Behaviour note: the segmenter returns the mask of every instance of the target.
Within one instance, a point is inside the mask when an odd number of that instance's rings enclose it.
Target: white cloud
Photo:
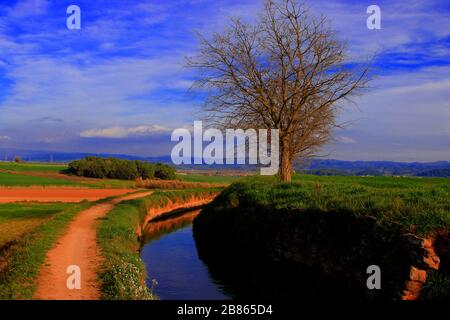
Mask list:
[[[193,81],[180,79],[181,80],[176,80],[168,86],[169,88],[174,89],[184,89],[186,90],[191,88],[194,82]]]
[[[12,140],[10,136],[4,135],[2,136],[0,136],[0,141],[8,141]]]
[[[450,78],[444,79],[431,81],[424,83],[416,84],[408,86],[401,86],[394,88],[383,90],[382,93],[387,94],[413,94],[422,93],[420,94],[428,93],[437,92],[445,90],[450,92]]]
[[[338,139],[339,142],[346,144],[352,144],[357,142],[353,139],[353,138],[345,136],[339,136]]]
[[[159,123],[163,121],[173,124],[172,120],[176,120],[191,111],[185,106],[185,112],[178,110],[174,113],[173,106],[191,103],[187,101],[159,101],[158,90],[170,89],[179,77],[181,58],[177,56],[164,56],[159,58],[119,58],[104,60],[94,59],[79,66],[77,57],[35,57],[29,58],[25,57],[17,58],[14,64],[7,70],[7,75],[13,82],[7,96],[0,104],[0,124],[10,124],[16,121],[24,122],[35,118],[37,114],[43,114],[50,117],[61,119],[68,125],[80,122],[84,127],[102,124],[107,126],[119,123],[121,125],[135,125],[150,117]],[[179,82],[177,88],[183,85]]]
[[[46,144],[53,144],[58,143],[62,141],[62,139],[61,137],[57,137],[51,136],[53,137],[45,137],[41,139],[41,138],[36,140],[39,142],[42,142]]]
[[[338,31],[338,35],[343,36],[348,43],[351,59],[357,59],[377,53],[386,53],[386,51],[398,51],[402,53],[416,53],[421,55],[428,54],[436,58],[436,55],[427,44],[430,40],[441,39],[450,35],[450,29],[447,27],[450,23],[448,12],[435,9],[440,0],[418,1],[413,0],[405,1],[383,1],[377,4],[381,9],[381,20],[382,28],[378,30],[369,30],[366,25],[367,14],[366,9],[370,3],[365,4],[360,1],[341,1],[317,0],[307,2],[313,9],[315,14],[325,14],[331,21],[332,27]],[[411,44],[423,44],[427,45],[425,51],[423,45],[411,46]],[[445,52],[449,52],[448,48],[440,48]]]
[[[80,133],[80,137],[85,138],[99,138],[120,139],[129,137],[144,136],[152,135],[157,134],[166,133],[171,131],[170,129],[163,126],[158,125],[154,125],[146,126],[142,125],[142,126],[127,128],[118,126],[106,128],[98,129],[94,129],[86,130]]]
[[[47,10],[49,2],[46,0],[19,0],[15,6],[10,9],[9,16],[15,18],[21,18],[33,16],[40,15],[44,14]]]
[[[261,6],[261,0],[252,0],[241,4],[234,1],[187,0],[168,2],[137,1],[132,4],[119,2],[107,7],[91,5],[92,20],[85,24],[81,33],[67,32],[64,22],[65,9],[60,16],[50,9],[59,10],[59,6],[47,6],[48,0],[18,0],[16,5],[0,6],[3,19],[0,20],[0,65],[2,76],[8,84],[0,98],[0,127],[13,138],[15,144],[23,146],[27,143],[32,147],[34,142],[52,143],[55,148],[78,149],[90,144],[94,150],[101,147],[111,151],[132,149],[126,137],[150,136],[159,131],[152,126],[136,126],[145,123],[158,123],[170,127],[181,127],[192,121],[204,92],[185,95],[179,92],[190,87],[193,76],[188,70],[181,68],[184,56],[192,56],[197,46],[190,31],[198,30],[208,35],[223,28],[230,15],[238,15],[252,21]],[[329,16],[339,35],[348,40],[351,60],[378,50],[382,57],[387,57],[388,68],[379,70],[380,77],[374,82],[374,90],[360,99],[361,113],[347,113],[343,118],[360,118],[350,129],[339,132],[337,140],[339,149],[349,157],[381,158],[415,156],[430,160],[450,158],[450,137],[448,129],[450,121],[450,68],[443,66],[432,68],[416,68],[413,73],[405,69],[389,69],[389,63],[420,65],[421,61],[448,60],[450,49],[442,40],[450,34],[448,11],[438,12],[435,6],[438,0],[422,1],[383,1],[379,4],[382,10],[382,30],[368,30],[366,26],[366,4],[341,0],[307,1],[317,13],[324,13]],[[93,139],[79,139],[84,138],[111,138],[99,144]],[[135,141],[136,154],[143,151],[139,144]],[[0,137],[4,144],[11,138]],[[187,15],[187,4],[193,9]],[[47,137],[59,136],[59,141]],[[40,18],[34,16],[48,13]]]
[[[341,159],[420,161],[430,161],[450,159],[450,67],[433,67],[387,76],[383,76],[375,79],[373,85],[374,89],[368,94],[361,97],[357,102],[361,112],[355,112],[351,108],[342,114],[342,121],[351,122],[351,125],[339,131],[339,136],[350,137],[357,137],[357,142],[350,144],[345,144],[341,139],[336,139],[339,144],[330,144],[327,149],[332,149],[331,156]]]

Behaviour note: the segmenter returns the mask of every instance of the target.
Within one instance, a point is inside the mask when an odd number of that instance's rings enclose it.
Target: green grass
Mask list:
[[[68,166],[64,165],[46,164],[42,163],[26,163],[4,162],[0,162],[0,170],[5,170],[14,171],[21,172],[19,171],[26,172],[59,172],[68,168],[66,167]]]
[[[5,186],[9,187],[16,186],[20,186],[24,187],[31,186],[83,186],[84,184],[67,180],[54,178],[43,177],[31,176],[25,175],[0,172],[0,186]]]
[[[66,204],[0,204],[0,248],[1,248],[9,243],[20,241],[23,236],[49,219],[55,214],[70,206]]]
[[[71,206],[71,204],[60,203],[42,204],[24,204],[12,203],[10,204],[0,204],[0,223],[18,219],[37,218],[35,217],[45,218],[49,217]]]
[[[326,176],[295,175],[291,184],[277,182],[274,177],[250,177],[234,184],[224,190],[220,196],[216,198],[211,207],[212,209],[233,208],[239,212],[245,212],[246,208],[255,209],[251,212],[263,214],[270,212],[270,208],[280,209],[279,214],[292,212],[296,214],[311,213],[340,214],[348,214],[357,217],[370,216],[376,218],[378,226],[388,232],[413,233],[419,236],[425,237],[450,228],[450,180],[445,178],[381,177]],[[448,300],[450,291],[450,276],[447,268],[442,270],[429,272],[427,281],[421,293],[420,299],[427,300]],[[271,216],[266,216],[261,219],[270,228]]]
[[[420,235],[424,235],[435,230],[440,227],[450,228],[450,181],[444,178],[440,179],[380,177],[322,177],[302,175],[295,176],[291,184],[277,183],[273,177],[256,177],[246,178],[243,182],[239,182],[224,191],[221,200],[232,206],[242,205],[279,208],[289,208],[315,212],[345,212],[360,216],[374,216],[380,224],[385,223],[390,224],[394,223],[402,226],[407,230]]]
[[[10,248],[11,252],[6,269],[0,275],[0,299],[31,299],[36,289],[36,281],[41,267],[45,260],[45,255],[53,246],[77,213],[89,207],[92,204],[86,203],[66,205],[67,207],[61,211],[54,213],[50,219],[25,235],[19,242]]]
[[[19,186],[25,187],[30,186],[72,186],[94,188],[132,188],[135,186],[135,182],[131,181],[112,179],[90,179],[75,181],[64,179],[64,176],[58,177],[35,176],[20,174],[20,172],[49,173],[49,174],[62,173],[68,168],[66,165],[60,165],[37,163],[26,163],[0,162],[0,170],[10,171],[8,172],[0,172],[0,186],[8,186],[6,187]]]
[[[75,187],[98,188],[132,188],[136,185],[134,181],[107,179],[71,181],[66,179],[49,177],[33,176],[4,172],[0,172],[0,186],[9,187],[18,187],[41,186],[58,186]]]
[[[435,300],[450,301],[450,275],[443,272],[435,271],[437,270],[433,270],[427,273],[427,280],[421,291],[420,300]]]
[[[104,261],[100,275],[102,286],[103,299],[114,300],[150,300],[158,298],[147,287],[145,283],[145,277],[146,273],[144,264],[140,258],[139,252],[140,244],[136,235],[136,229],[142,222],[150,207],[163,207],[168,203],[169,199],[174,202],[187,200],[195,196],[209,195],[216,192],[216,189],[197,189],[195,190],[187,190],[160,192],[156,192],[151,195],[144,198],[122,202],[113,209],[102,221],[97,232],[97,240],[102,251]]]
[[[353,176],[321,176],[301,174],[293,174],[293,182],[314,182],[344,184],[352,184],[380,188],[387,187],[400,188],[425,187],[446,185],[450,185],[450,180],[447,178],[433,178],[411,177],[376,176],[371,177]]]
[[[101,248],[104,259],[104,263],[100,276],[102,283],[102,287],[103,299],[112,300],[116,299],[139,300],[151,300],[156,298],[147,288],[144,281],[145,273],[145,267],[139,256],[139,244],[135,232],[136,227],[140,222],[142,216],[136,201],[127,201],[116,206],[101,223],[97,233],[97,240]]]
[[[62,173],[68,168],[67,165],[60,165],[40,163],[26,163],[4,162],[0,162],[0,187],[1,186],[76,186],[94,188],[133,188],[135,185],[135,181],[111,179],[105,179],[72,181],[61,178],[53,177],[30,176],[19,173],[22,172]],[[235,182],[243,177],[237,176],[207,176],[199,174],[178,174],[177,179],[188,182],[224,183],[225,184]],[[2,170],[11,172],[1,172]]]

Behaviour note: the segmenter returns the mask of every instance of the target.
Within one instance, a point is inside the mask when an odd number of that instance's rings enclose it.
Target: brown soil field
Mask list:
[[[84,201],[82,200],[95,201],[104,198],[121,195],[137,191],[136,189],[90,189],[67,187],[52,188],[38,187],[26,188],[28,187],[16,188],[4,188],[0,187],[0,203],[27,202],[70,202],[74,203]]]

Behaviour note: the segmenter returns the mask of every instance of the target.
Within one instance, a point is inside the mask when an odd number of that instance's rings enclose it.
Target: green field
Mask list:
[[[191,174],[180,174],[176,177],[181,181],[226,184],[235,183],[225,190],[217,200],[229,206],[243,205],[279,208],[297,209],[301,211],[344,212],[360,216],[373,216],[383,225],[396,224],[419,235],[425,235],[437,229],[450,227],[450,180],[443,178],[329,176],[294,175],[292,184],[278,183],[275,177],[251,176],[244,177],[238,176],[205,175],[195,173]],[[32,298],[35,281],[46,254],[76,214],[91,204],[57,204],[0,204],[0,251],[0,299]],[[178,200],[190,197],[194,194],[220,191],[210,188],[156,193],[144,199],[127,201],[114,208],[102,222],[98,231],[98,240],[105,256],[104,271],[101,275],[103,283],[103,295],[107,299],[155,298],[140,282],[145,271],[138,255],[139,244],[136,240],[135,229],[149,205],[163,205],[167,199]],[[0,163],[0,186],[73,186],[97,188],[108,187],[133,187],[136,181],[104,179],[79,179],[72,181],[66,177],[57,175],[65,166],[37,164]],[[37,176],[11,172],[49,173]],[[431,283],[429,291],[440,290],[438,285]],[[437,274],[429,279],[438,283],[441,275]],[[118,286],[127,285],[126,291],[118,291]]]
[[[63,233],[66,227],[77,213],[91,205],[86,203],[78,204],[0,204],[0,235],[3,243],[2,254],[0,258],[0,299],[31,299],[36,286],[36,280],[47,253]]]
[[[321,176],[301,174],[303,175],[296,174],[292,176],[294,182],[315,182],[326,183],[347,184],[351,184],[376,188],[412,188],[450,186],[450,179],[446,178],[433,178],[411,177],[376,176]]]
[[[15,186],[19,187],[38,186],[55,186],[76,187],[99,188],[133,188],[136,183],[133,181],[121,180],[105,179],[78,181],[71,181],[63,178],[43,177],[23,175],[14,173],[10,173],[0,172],[0,186],[11,187]]]
[[[0,162],[0,186],[5,186],[9,187],[16,186],[20,186],[24,187],[31,186],[74,186],[96,188],[131,188],[135,186],[135,182],[131,180],[103,179],[91,179],[72,181],[61,174],[61,177],[55,176],[55,173],[61,173],[68,167],[64,165],[25,163]],[[227,184],[235,182],[243,178],[238,176],[204,175],[196,173],[194,174],[178,174],[177,179],[182,181],[191,182]],[[48,173],[50,176],[36,176],[21,174],[26,172],[35,173]]]
[[[67,169],[67,166],[61,165],[44,164],[24,163],[0,162],[0,186],[11,187],[48,186],[86,187],[91,188],[133,188],[135,184],[133,181],[110,179],[84,179],[71,180],[69,176],[63,175],[61,171]],[[41,175],[31,175],[36,173]],[[24,174],[26,173],[30,173],[30,175]],[[54,174],[60,174],[59,176]]]
[[[63,204],[60,203],[56,204],[0,204],[0,248],[6,244],[15,241],[19,241],[24,235],[49,219],[55,214],[71,206],[70,204]]]
[[[177,175],[178,180],[190,182],[223,183],[231,183],[239,181],[248,181],[251,186],[249,190],[242,190],[247,198],[260,202],[265,205],[280,207],[286,206],[304,209],[337,210],[344,210],[353,212],[358,215],[374,215],[382,219],[395,221],[407,225],[417,225],[419,230],[424,232],[429,228],[449,221],[450,203],[450,179],[442,178],[393,177],[382,176],[372,177],[293,175],[293,184],[280,184],[276,183],[275,177],[251,176],[245,177],[235,176],[203,175],[198,173]],[[64,177],[59,178],[53,174],[66,167],[59,165],[8,163],[0,163],[0,169],[9,170],[41,172],[52,172],[51,176],[35,176],[4,172],[0,172],[0,185],[5,186],[80,186],[96,188],[109,187],[133,187],[135,181],[105,179],[92,179],[72,181]]]
[[[43,177],[32,176],[10,173],[0,172],[0,185],[9,187],[14,186],[24,186],[22,187],[31,186],[82,186],[85,184],[80,183],[57,178]]]
[[[13,203],[10,204],[0,204],[0,224],[6,222],[18,219],[37,218],[47,218],[56,213],[59,212],[68,207],[72,204],[59,203],[41,204]]]
[[[274,177],[247,177],[224,192],[224,201],[249,204],[254,206],[297,209],[315,212],[348,212],[358,216],[373,216],[381,223],[397,223],[421,235],[441,227],[450,227],[450,184],[447,178],[416,178],[376,177],[338,177],[334,176],[322,177],[307,175],[295,175],[292,184],[277,183]]]
[[[26,163],[4,162],[0,162],[0,170],[16,171],[18,172],[22,171],[23,172],[59,172],[68,168],[66,165],[59,165],[39,163]]]

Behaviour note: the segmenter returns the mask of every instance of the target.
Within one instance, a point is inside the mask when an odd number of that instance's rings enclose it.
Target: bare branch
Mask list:
[[[209,89],[209,95],[205,102],[205,120],[223,128],[280,129],[281,172],[286,165],[290,177],[291,164],[294,159],[313,157],[320,147],[331,139],[333,128],[340,126],[336,121],[337,113],[343,102],[349,102],[356,95],[360,94],[368,85],[368,66],[355,66],[347,62],[346,51],[346,44],[339,40],[334,31],[330,29],[328,19],[324,16],[314,17],[306,6],[297,0],[266,0],[264,8],[258,23],[251,25],[234,18],[223,34],[215,33],[210,40],[200,36],[200,50],[197,56],[189,59],[187,65],[200,71],[195,86]]]

